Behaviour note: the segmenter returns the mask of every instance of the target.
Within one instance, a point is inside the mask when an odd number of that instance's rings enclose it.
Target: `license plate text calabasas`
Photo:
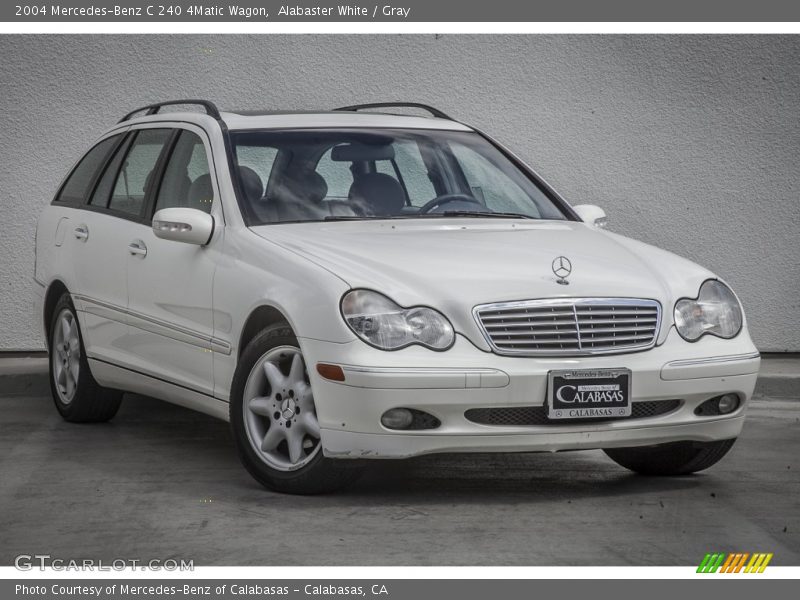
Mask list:
[[[616,369],[557,371],[551,371],[549,375],[548,396],[548,418],[553,419],[616,418],[631,416],[630,387],[631,374],[629,369]]]

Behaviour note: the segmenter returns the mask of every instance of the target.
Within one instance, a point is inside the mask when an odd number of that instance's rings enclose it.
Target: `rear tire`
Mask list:
[[[684,475],[704,470],[714,465],[724,457],[735,443],[736,438],[727,440],[708,442],[699,442],[685,441],[642,447],[621,448],[605,449],[605,453],[618,464],[630,470],[643,475],[662,476],[671,476]]]
[[[100,386],[91,374],[75,310],[69,294],[65,292],[59,299],[55,307],[50,325],[49,348],[49,371],[52,396],[57,410],[66,421],[78,423],[105,422],[114,417],[121,404],[122,392]]]
[[[298,341],[290,328],[285,325],[275,325],[260,332],[247,346],[241,356],[234,375],[230,405],[230,420],[233,437],[240,459],[247,470],[259,483],[274,491],[293,494],[315,494],[335,491],[353,482],[361,473],[360,464],[354,460],[337,460],[324,457],[322,450],[314,400]]]

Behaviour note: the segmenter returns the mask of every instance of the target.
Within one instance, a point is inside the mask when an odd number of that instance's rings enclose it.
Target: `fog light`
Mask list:
[[[731,413],[738,409],[741,403],[738,395],[733,393],[729,393],[723,395],[714,397],[705,401],[696,408],[694,412],[697,415],[703,417],[726,415]]]
[[[381,420],[382,425],[390,429],[405,429],[409,427],[413,420],[413,414],[409,409],[403,408],[394,408],[387,411],[382,415]]]
[[[719,412],[722,414],[727,414],[733,412],[737,408],[739,404],[739,400],[737,394],[725,394],[719,398],[718,405]]]

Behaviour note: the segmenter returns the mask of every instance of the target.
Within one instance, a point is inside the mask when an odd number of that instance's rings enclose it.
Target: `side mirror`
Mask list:
[[[212,216],[200,210],[191,208],[176,207],[162,209],[156,212],[153,218],[152,227],[155,235],[160,238],[170,240],[199,245],[205,245],[210,241],[214,228],[214,220]]]
[[[605,212],[601,207],[594,205],[585,204],[573,206],[572,208],[584,222],[597,228],[605,228],[607,224],[607,217]]]

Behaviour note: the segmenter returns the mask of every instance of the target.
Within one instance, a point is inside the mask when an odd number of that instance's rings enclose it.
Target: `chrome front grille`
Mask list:
[[[655,344],[661,320],[661,307],[657,301],[645,299],[607,298],[578,298],[536,300],[482,305],[475,308],[474,313],[479,326],[494,352],[505,355],[550,355],[555,356],[615,353],[647,349]]]

